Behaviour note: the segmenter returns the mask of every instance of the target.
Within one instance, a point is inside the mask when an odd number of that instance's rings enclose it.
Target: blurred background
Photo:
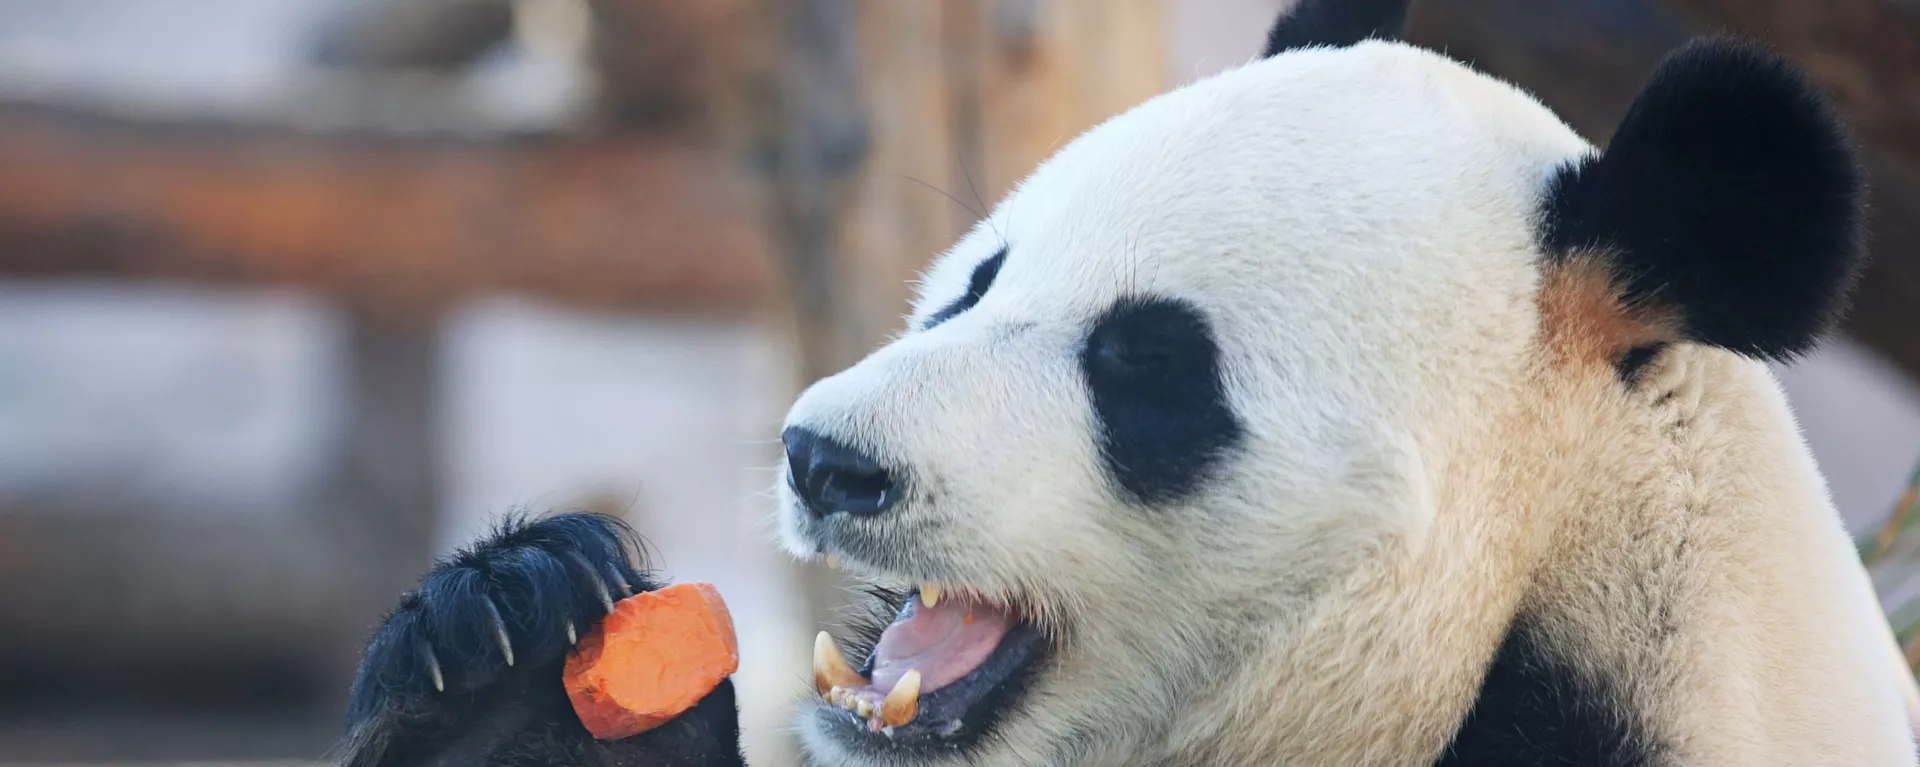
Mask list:
[[[785,704],[804,689],[810,638],[842,595],[831,575],[776,555],[767,519],[779,421],[791,396],[896,331],[911,276],[1043,156],[1078,132],[1151,94],[1251,59],[1281,0],[0,0],[0,764],[267,763],[318,759],[336,735],[360,641],[430,561],[507,511],[586,507],[625,515],[651,540],[655,565],[678,579],[715,581],[733,606],[742,640],[744,720],[755,764],[783,765]],[[1874,261],[1844,339],[1780,372],[1842,512],[1866,540],[1888,519],[1920,451],[1920,3],[1904,0],[1421,0],[1410,36],[1531,89],[1599,143],[1660,54],[1697,31],[1732,30],[1765,38],[1809,67],[1856,126],[1872,172]]]

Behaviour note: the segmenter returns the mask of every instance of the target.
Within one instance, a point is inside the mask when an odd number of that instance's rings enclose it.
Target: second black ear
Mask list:
[[[1861,261],[1862,182],[1851,140],[1821,95],[1792,64],[1752,44],[1722,39],[1691,43],[1666,57],[1634,102],[1605,151],[1562,169],[1549,187],[1543,214],[1543,243],[1551,259],[1582,251],[1609,258],[1627,306],[1652,306],[1680,319],[1684,338],[1756,357],[1785,358],[1809,350],[1836,321]]]
[[[1293,49],[1321,46],[1346,46],[1368,39],[1398,40],[1403,33],[1409,0],[1299,0],[1269,31],[1264,57],[1270,57]]]

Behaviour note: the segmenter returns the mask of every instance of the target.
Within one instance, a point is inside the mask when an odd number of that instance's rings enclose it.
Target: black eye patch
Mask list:
[[[923,330],[932,328],[972,308],[991,287],[1007,255],[1007,249],[1003,246],[999,251],[976,266],[971,275],[966,293],[950,304],[931,315],[923,326]]]
[[[1081,352],[1081,368],[1091,395],[1103,462],[1111,478],[1135,501],[1152,506],[1188,498],[1242,437],[1242,426],[1226,402],[1217,346],[1206,318],[1192,305],[1168,298],[1130,298],[1118,302],[1096,321]]]

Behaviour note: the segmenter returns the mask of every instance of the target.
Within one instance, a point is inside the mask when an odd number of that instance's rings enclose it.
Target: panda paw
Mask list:
[[[588,764],[646,754],[689,764],[738,764],[739,758],[736,714],[729,681],[677,720],[654,731],[616,742],[595,741],[579,722],[563,689],[562,668],[568,650],[622,599],[658,585],[633,563],[638,537],[620,521],[600,514],[570,513],[535,519],[508,519],[479,542],[438,563],[400,602],[368,642],[351,693],[342,763],[354,767],[426,764]]]

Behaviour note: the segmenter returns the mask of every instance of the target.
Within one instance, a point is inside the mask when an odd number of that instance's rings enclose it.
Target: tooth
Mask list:
[[[933,584],[923,584],[920,589],[921,600],[925,607],[930,608],[935,607],[940,600],[942,595],[942,588]]]
[[[869,681],[856,672],[839,649],[828,632],[822,630],[816,637],[813,658],[813,667],[817,692],[823,693],[834,687],[858,688],[868,685]]]
[[[838,570],[840,563],[837,555],[829,553],[824,558],[826,567],[831,570]]]
[[[857,703],[856,712],[860,716],[864,718],[870,718],[873,714],[873,706],[871,700],[862,697]]]
[[[891,691],[885,696],[880,709],[880,723],[886,727],[898,727],[911,722],[917,715],[917,700],[919,696],[921,684],[921,673],[915,668],[904,674]]]

